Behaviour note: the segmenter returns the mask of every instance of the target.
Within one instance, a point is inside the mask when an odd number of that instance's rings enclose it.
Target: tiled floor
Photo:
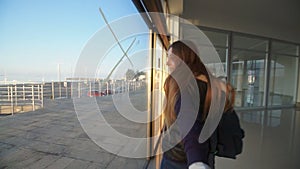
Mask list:
[[[245,131],[244,146],[242,154],[238,155],[237,159],[232,159],[216,157],[216,169],[300,169],[300,162],[299,158],[300,154],[300,111],[293,108],[288,109],[282,109],[262,111],[238,111],[240,118],[241,125]],[[155,160],[151,160],[148,169],[155,169]]]
[[[129,158],[121,157],[106,151],[92,141],[81,127],[76,115],[71,98],[60,100],[47,100],[45,104],[45,108],[33,112],[29,112],[21,114],[16,114],[12,116],[0,116],[0,169],[13,168],[11,169],[22,168],[41,169],[45,168],[60,169],[116,169],[143,168],[146,164],[146,159]],[[102,101],[102,105],[108,107],[111,111],[103,112],[107,117],[111,119],[112,126],[120,123],[119,119],[113,117],[112,111],[114,111],[108,103]],[[134,132],[134,134],[139,133],[139,129],[133,131],[131,126],[122,125],[122,130]],[[101,138],[105,139],[105,135]]]
[[[243,152],[236,160],[232,160],[221,158],[217,158],[216,163],[216,168],[219,169],[286,169],[300,169],[300,162],[299,158],[300,154],[300,111],[293,108],[291,109],[283,109],[263,111],[254,111],[240,112],[241,124],[245,131],[246,135],[244,142],[244,147]]]

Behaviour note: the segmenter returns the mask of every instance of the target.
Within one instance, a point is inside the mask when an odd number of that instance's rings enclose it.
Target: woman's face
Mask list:
[[[170,73],[173,72],[179,63],[179,59],[174,53],[173,55],[172,48],[170,48],[167,53],[168,54],[167,61],[166,63],[169,69]]]

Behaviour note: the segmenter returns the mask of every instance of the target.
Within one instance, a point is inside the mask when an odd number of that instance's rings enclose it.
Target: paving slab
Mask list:
[[[0,168],[25,168],[40,169],[44,168],[51,169],[85,169],[114,169],[118,168],[135,169],[142,169],[146,166],[147,162],[146,158],[139,159],[135,159],[120,157],[103,149],[92,141],[82,128],[77,118],[72,99],[61,99],[59,100],[45,100],[45,104],[44,108],[31,112],[16,114],[9,116],[0,116]],[[116,114],[116,110],[111,103],[111,98],[107,97],[102,100],[97,100],[98,104],[102,104],[103,114],[111,123],[111,125],[121,132],[130,136],[138,136],[143,137],[146,132],[146,125],[142,125],[136,126],[128,122],[122,117]],[[105,140],[115,148],[119,148],[116,141],[111,139],[107,136],[104,136],[100,139]],[[87,109],[87,112],[92,110]]]

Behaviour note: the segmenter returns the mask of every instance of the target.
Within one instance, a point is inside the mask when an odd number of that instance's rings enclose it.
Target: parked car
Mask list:
[[[94,91],[89,91],[87,95],[90,97],[97,97],[107,95],[102,92],[100,92],[96,90]]]

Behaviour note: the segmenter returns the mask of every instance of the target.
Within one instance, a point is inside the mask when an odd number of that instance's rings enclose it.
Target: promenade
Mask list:
[[[44,108],[33,112],[19,113],[12,116],[0,116],[0,169],[5,168],[26,168],[39,169],[43,168],[62,169],[94,169],[138,169],[145,168],[146,164],[146,159],[140,159],[124,158],[108,152],[101,148],[93,142],[83,130],[77,118],[72,99],[59,99],[55,100],[45,100]],[[111,125],[121,129],[127,134],[138,135],[146,135],[146,125],[137,126],[129,125],[115,114],[116,111],[110,100],[110,96],[97,98],[97,102],[101,103],[101,109],[106,109],[102,111],[106,118],[110,120]]]

